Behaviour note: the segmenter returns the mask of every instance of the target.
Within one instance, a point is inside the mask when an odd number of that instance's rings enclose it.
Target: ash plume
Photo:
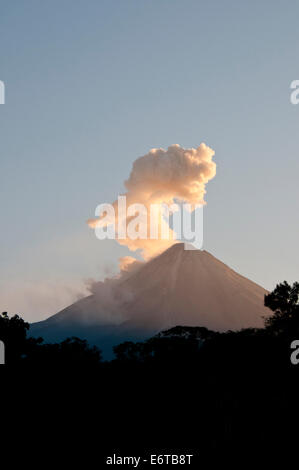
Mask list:
[[[177,201],[192,204],[205,204],[206,185],[216,174],[216,165],[213,159],[214,151],[202,142],[198,147],[185,149],[177,144],[169,146],[167,150],[160,148],[151,150],[145,155],[138,158],[134,163],[129,177],[124,184],[127,190],[122,196],[126,196],[127,206],[134,204],[142,204],[148,209],[146,214],[150,214],[150,204],[173,204]],[[132,251],[139,250],[145,260],[152,258],[168,248],[176,242],[171,229],[168,227],[170,235],[169,239],[163,239],[137,238],[133,240],[128,237],[121,239],[116,236],[118,243],[126,246]],[[92,228],[96,228],[100,218],[88,219],[88,225]],[[134,217],[126,215],[124,222],[127,227]],[[113,201],[113,206],[115,210],[116,219],[118,218],[117,201]],[[160,235],[163,227],[166,222],[162,219],[159,228]]]

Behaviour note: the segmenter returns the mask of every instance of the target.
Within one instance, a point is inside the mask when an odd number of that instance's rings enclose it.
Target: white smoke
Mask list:
[[[153,149],[148,153],[135,161],[129,177],[125,182],[127,192],[123,194],[126,198],[128,206],[134,204],[141,204],[147,208],[147,214],[150,215],[150,204],[172,204],[176,201],[188,203],[192,205],[197,204],[205,205],[204,197],[206,192],[205,186],[216,174],[216,165],[213,159],[214,151],[202,142],[197,148],[184,149],[178,145],[171,145],[167,150],[161,149]],[[134,240],[128,237],[124,239],[116,238],[119,243],[126,246],[132,251],[140,250],[143,257],[147,260],[165,250],[175,243],[175,237],[170,229],[170,239],[166,240],[161,237],[157,239],[148,238],[144,239],[138,238]],[[87,222],[91,228],[96,228],[100,219],[91,219]],[[118,218],[117,200],[112,205]],[[126,226],[131,222],[132,218],[127,216],[125,222]],[[159,232],[161,235],[162,225],[166,223],[162,218]]]

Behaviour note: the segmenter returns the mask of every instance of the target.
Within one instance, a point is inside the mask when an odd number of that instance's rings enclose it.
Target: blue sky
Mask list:
[[[1,308],[33,320],[46,317],[75,299],[86,278],[100,278],[116,270],[118,257],[131,253],[113,241],[100,242],[85,223],[99,203],[112,201],[124,189],[123,182],[128,176],[133,161],[153,147],[165,147],[177,143],[185,147],[196,147],[203,141],[215,150],[217,176],[207,186],[204,248],[242,274],[270,289],[281,280],[298,281],[299,184],[298,134],[299,106],[290,105],[290,82],[299,78],[297,59],[299,53],[298,2],[165,0],[13,1],[3,0],[0,6],[0,78],[6,86],[6,105],[0,105],[0,176],[1,180],[0,285]]]

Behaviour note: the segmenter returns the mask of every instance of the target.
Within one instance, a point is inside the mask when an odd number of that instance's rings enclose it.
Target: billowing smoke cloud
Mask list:
[[[197,148],[185,149],[178,145],[171,145],[167,150],[161,149],[153,149],[147,154],[137,159],[134,163],[129,178],[125,181],[127,206],[134,204],[143,204],[147,209],[147,216],[150,217],[150,204],[172,204],[177,201],[193,204],[205,204],[204,196],[206,192],[205,185],[216,175],[216,165],[213,159],[214,151],[202,142]],[[126,246],[132,251],[140,250],[146,260],[160,253],[175,243],[175,237],[170,229],[170,239],[163,239],[160,235],[158,239],[142,238],[132,239],[128,237],[123,239],[117,238],[118,243]],[[96,228],[99,223],[99,219],[90,219],[88,223],[90,227]],[[117,221],[118,215],[117,200],[113,204]],[[162,217],[159,227],[159,235],[165,223]],[[125,223],[127,227],[133,217],[126,216]]]
[[[169,147],[166,151],[163,149],[153,149],[147,154],[139,158],[135,161],[129,179],[124,183],[128,191],[127,196],[131,196],[133,199],[145,201],[171,203],[176,198],[192,203],[204,204],[205,184],[216,175],[216,164],[212,160],[214,155],[214,151],[203,143],[196,149],[185,149],[176,144]]]
[[[121,274],[126,273],[132,272],[137,270],[143,264],[145,264],[141,261],[137,260],[133,257],[129,256],[124,256],[126,257],[121,257],[119,260],[119,266],[120,272]]]

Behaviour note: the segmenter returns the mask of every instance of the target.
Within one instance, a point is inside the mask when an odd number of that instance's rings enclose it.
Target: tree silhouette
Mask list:
[[[25,361],[31,365],[38,364],[46,366],[63,367],[70,365],[74,365],[77,367],[86,366],[91,367],[99,365],[101,361],[101,352],[96,346],[90,347],[86,340],[75,337],[70,337],[59,343],[47,344],[43,344],[39,346],[38,351],[32,351],[27,356]]]
[[[45,365],[64,366],[68,365],[85,366],[98,366],[101,362],[101,351],[96,347],[92,347],[84,340],[74,337],[66,339],[60,343],[48,344],[44,344],[42,338],[36,338],[28,337],[28,332],[30,327],[29,323],[25,322],[20,316],[16,315],[9,317],[6,311],[0,315],[0,339],[5,345],[5,359],[7,364],[40,365]]]
[[[290,285],[285,281],[277,285],[273,292],[265,296],[265,306],[269,307],[274,313],[271,317],[265,318],[265,327],[271,334],[290,336],[299,333],[299,283],[295,281],[294,285]]]
[[[6,311],[0,315],[0,340],[4,342],[5,346],[5,351],[6,363],[16,363],[22,360],[27,354],[38,346],[42,341],[41,337],[37,339],[31,338],[27,338],[27,332],[29,329],[29,323],[25,322],[20,316],[16,315],[9,317]]]

